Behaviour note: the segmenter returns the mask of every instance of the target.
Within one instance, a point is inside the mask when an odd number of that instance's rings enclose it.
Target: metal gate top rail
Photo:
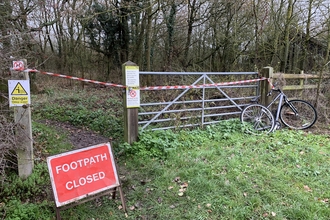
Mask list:
[[[257,72],[157,72],[143,71],[138,72],[142,75],[205,75],[203,74],[208,75],[255,75],[259,73]]]

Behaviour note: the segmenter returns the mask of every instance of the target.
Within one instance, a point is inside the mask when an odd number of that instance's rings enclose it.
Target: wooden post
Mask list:
[[[261,104],[267,106],[271,101],[271,97],[267,95],[271,88],[271,84],[267,81],[269,80],[262,80],[260,84],[260,89],[261,101],[260,99]],[[272,84],[273,74],[273,68],[271,67],[264,67],[261,71],[261,76],[266,78],[269,79]]]
[[[302,88],[303,88],[304,84],[304,80],[306,79],[300,79],[300,84],[299,84],[301,88]],[[300,97],[302,97],[303,93],[303,89],[302,89],[301,89],[299,93]],[[300,73],[301,74],[303,75],[304,73],[303,69]]]
[[[18,106],[14,107],[14,117],[16,125],[17,149],[18,173],[20,178],[25,179],[32,174],[33,169],[34,165],[33,150],[32,127],[31,116],[31,109],[29,105],[25,105],[23,106]],[[21,71],[12,71],[12,78],[16,80],[29,80],[29,73]],[[27,61],[23,59],[24,63],[24,66],[26,66]]]
[[[134,62],[128,61],[122,65],[123,83],[126,86],[123,97],[124,115],[124,141],[130,144],[137,141],[138,133],[138,110],[140,106],[140,99],[139,76],[139,68]]]

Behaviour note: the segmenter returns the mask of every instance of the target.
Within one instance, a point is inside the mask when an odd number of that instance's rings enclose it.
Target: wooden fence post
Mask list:
[[[130,144],[137,141],[138,133],[138,110],[140,106],[140,99],[139,76],[139,68],[134,62],[128,61],[122,65],[123,83],[126,86],[123,97],[124,115],[124,141]]]
[[[29,105],[25,105],[23,106],[18,106],[14,107],[14,117],[16,126],[17,148],[18,173],[20,178],[25,179],[32,174],[33,169],[34,165],[33,148],[32,125],[31,118],[31,109]],[[22,71],[12,71],[12,78],[16,80],[29,80],[29,73]],[[25,67],[27,62],[28,61],[23,60]]]
[[[271,97],[269,96],[267,96],[267,94],[270,90],[271,89],[271,85],[269,84],[268,80],[263,80],[262,82],[261,80],[260,86],[261,104],[267,106],[271,101]],[[261,76],[266,78],[270,80],[270,82],[272,82],[273,74],[273,68],[271,67],[263,67],[261,71]]]

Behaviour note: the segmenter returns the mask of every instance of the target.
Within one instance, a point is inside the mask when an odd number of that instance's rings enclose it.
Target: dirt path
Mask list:
[[[72,125],[68,123],[52,121],[50,120],[45,120],[41,123],[54,127],[58,130],[62,132],[67,132],[68,136],[68,139],[70,142],[76,149],[95,145],[103,143],[109,142],[109,139],[97,133],[92,131],[85,128],[79,128]]]

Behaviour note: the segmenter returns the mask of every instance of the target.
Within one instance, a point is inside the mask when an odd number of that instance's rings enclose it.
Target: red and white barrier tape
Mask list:
[[[126,86],[111,83],[99,82],[101,81],[90,80],[82,78],[69,76],[60,74],[53,73],[40,71],[33,69],[27,69],[23,71],[26,72],[37,72],[39,73],[48,75],[53,76],[64,78],[76,80],[91,83],[98,84],[106,86],[110,86],[122,88],[126,88]]]
[[[241,84],[255,82],[266,80],[270,83],[269,79],[267,78],[262,77],[262,78],[255,79],[245,80],[230,82],[217,83],[213,84],[192,85],[171,86],[157,86],[145,87],[141,87],[140,90],[163,90],[178,89],[197,88],[210,87],[223,86]],[[35,72],[47,75],[53,76],[70,79],[86,82],[91,83],[98,84],[106,86],[110,86],[122,88],[126,88],[126,86],[112,83],[108,83],[92,80],[85,79],[83,78],[75,77],[59,74],[47,72],[40,71],[33,69],[27,69],[23,71],[26,72]]]
[[[270,78],[267,78],[267,80],[270,85],[273,90],[275,87],[271,82]]]

